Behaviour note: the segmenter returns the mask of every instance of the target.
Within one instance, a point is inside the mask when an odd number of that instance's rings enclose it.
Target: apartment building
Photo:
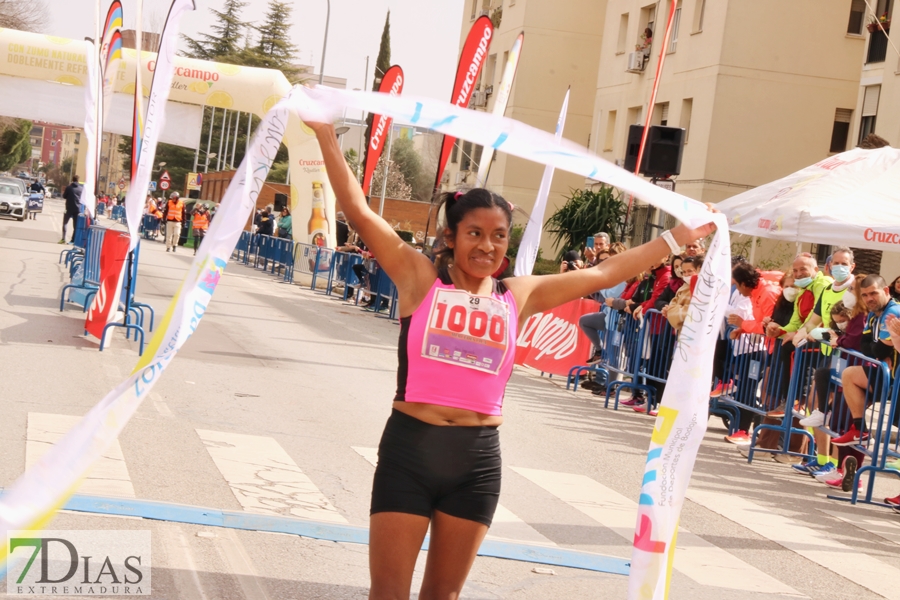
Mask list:
[[[607,5],[590,148],[610,161],[623,162],[630,124],[644,124],[666,22],[672,2],[677,2],[675,20],[651,123],[685,128],[686,140],[681,172],[676,184],[678,192],[705,202],[717,202],[755,186],[772,181],[847,148],[848,141],[841,137],[848,110],[856,106],[861,68],[859,57],[866,42],[862,33],[848,33],[848,22],[854,18],[849,2],[820,2],[816,0],[664,0],[655,3],[644,0],[609,0]]]
[[[77,175],[80,181],[85,181],[87,158],[87,144],[83,129],[77,128],[68,128],[62,130],[62,163],[71,158],[72,162],[72,174]]]
[[[597,72],[600,59],[600,44],[606,10],[606,0],[571,0],[564,2],[549,0],[465,0],[460,39],[460,50],[475,19],[484,13],[491,16],[495,24],[495,33],[470,108],[492,112],[494,101],[493,91],[498,88],[508,53],[519,33],[525,31],[525,39],[507,109],[506,116],[549,132],[554,131],[566,90],[571,85],[571,94],[564,137],[588,146],[591,128]],[[491,167],[487,186],[527,212],[533,208],[543,172],[543,166],[498,152]],[[458,141],[451,154],[443,181],[444,190],[474,186],[482,149],[469,143]],[[571,189],[583,187],[585,178],[557,170],[552,186],[547,214],[552,214],[554,207],[561,205]]]

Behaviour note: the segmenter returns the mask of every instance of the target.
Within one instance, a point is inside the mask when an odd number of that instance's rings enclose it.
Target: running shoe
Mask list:
[[[658,415],[658,411],[655,407],[654,409],[650,410],[648,414],[652,417],[657,417]]]
[[[900,459],[897,459],[886,463],[885,466],[888,469],[892,469],[898,471],[900,471]]]
[[[635,412],[642,413],[647,413],[648,408],[648,404],[646,402],[642,402],[640,403],[636,403],[636,404],[632,406],[632,408]]]
[[[834,464],[829,462],[812,472],[811,475],[818,481],[823,482],[823,483],[835,478],[838,471]]]
[[[824,420],[825,415],[820,410],[816,409],[807,417],[800,420],[799,422],[800,426],[805,427],[820,427],[824,425],[825,419]]]
[[[860,433],[856,428],[854,424],[850,428],[845,434],[833,439],[831,443],[836,446],[852,446],[867,440],[869,436],[867,432]]]
[[[597,396],[606,396],[607,388],[605,384],[595,384],[591,391],[592,395]]]
[[[747,432],[743,430],[739,430],[733,434],[724,437],[725,441],[738,445],[749,445],[751,442],[751,436]]]
[[[812,471],[817,470],[820,466],[816,458],[815,457],[801,464],[793,465],[792,469],[798,472],[806,475],[810,475]]]
[[[619,402],[620,405],[623,406],[629,407],[633,407],[639,403],[638,399],[634,398],[626,400],[624,400]]]
[[[900,507],[900,495],[898,495],[898,496],[890,498],[885,498],[884,502],[890,506],[896,508]]]
[[[720,382],[710,393],[710,397],[717,397],[733,393],[736,390],[733,380],[726,382],[728,383]]]
[[[856,457],[852,456],[846,456],[842,464],[843,476],[839,487],[845,492],[851,491],[853,483],[858,466],[858,461]],[[860,480],[858,487],[862,488],[862,483]]]
[[[766,413],[766,416],[776,418],[780,418],[784,416],[786,407],[785,403],[780,404],[774,409]]]
[[[837,476],[824,482],[829,487],[843,491],[848,492],[852,490],[853,477],[847,478],[845,472],[844,474],[839,468],[836,472]],[[861,480],[858,484],[858,489],[862,489],[862,483]],[[847,481],[846,485],[843,483]]]

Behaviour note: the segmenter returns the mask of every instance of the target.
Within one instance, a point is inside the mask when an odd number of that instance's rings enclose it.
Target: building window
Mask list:
[[[852,115],[853,110],[837,108],[835,114],[831,142],[829,151],[833,153],[838,153],[846,151]]]
[[[680,26],[681,10],[682,12],[680,0],[676,9],[672,28],[668,50],[668,53],[672,53],[676,52],[678,37]]]
[[[458,162],[459,149],[460,141],[457,139],[454,143],[451,152],[450,162],[453,164],[457,164]]]
[[[604,144],[603,147],[603,151],[613,151],[617,115],[617,111],[612,110],[608,112]]]
[[[851,5],[847,31],[848,34],[858,35],[862,35],[863,31],[863,26],[865,22],[866,6],[865,0],[851,0]]]
[[[80,143],[80,133],[75,133],[75,139],[74,143],[77,145],[81,144]]]
[[[657,4],[652,4],[641,8],[641,28],[639,32],[639,37],[645,33],[645,30],[649,28],[651,32],[651,39],[655,33],[655,19],[657,8]]]
[[[52,146],[50,147],[55,147],[56,143],[56,140],[51,140],[50,145]]]
[[[486,86],[493,86],[495,77],[496,75],[497,57],[496,53],[490,55],[487,63]],[[504,66],[505,69],[505,63]]]
[[[695,4],[692,33],[698,33],[703,30],[704,14],[705,12],[706,0],[695,0]]]
[[[58,133],[57,130],[52,130],[51,138],[55,139],[58,137]]]
[[[659,103],[655,105],[651,124],[654,125],[667,126],[668,122],[669,108],[669,102]]]
[[[685,130],[684,139],[685,143],[688,143],[691,123],[693,98],[687,98],[682,101],[682,105],[680,119],[680,127]]]
[[[875,86],[868,86],[864,88],[864,96],[861,114],[860,132],[859,134],[858,143],[861,143],[869,133],[874,133],[881,86],[876,84]]]
[[[471,16],[471,20],[475,20],[477,13],[477,9],[478,1],[480,0],[472,0]]]
[[[462,153],[460,160],[460,171],[467,171],[471,170],[472,162],[472,143],[467,141],[463,141],[461,149]]]
[[[629,19],[629,14],[625,13],[620,16],[620,20],[619,27],[616,50],[616,54],[621,54],[626,52],[627,44],[627,39]]]
[[[477,171],[479,168],[482,156],[483,146],[479,145],[473,145],[472,161],[471,170]],[[496,157],[496,153],[494,153],[493,157]]]

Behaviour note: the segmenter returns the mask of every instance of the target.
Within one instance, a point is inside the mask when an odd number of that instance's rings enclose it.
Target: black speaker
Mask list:
[[[651,177],[661,177],[680,174],[684,144],[684,136],[685,130],[681,128],[658,126],[651,126],[648,134],[640,171],[643,175]],[[634,172],[644,126],[638,125],[630,125],[624,169]]]
[[[288,204],[288,195],[281,193],[275,193],[274,198],[274,213],[280,213]]]

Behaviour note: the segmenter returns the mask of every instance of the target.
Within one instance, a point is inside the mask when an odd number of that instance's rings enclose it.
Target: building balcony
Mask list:
[[[880,63],[885,61],[888,47],[888,38],[885,33],[879,30],[879,31],[872,33],[869,38],[866,60],[866,64]]]

